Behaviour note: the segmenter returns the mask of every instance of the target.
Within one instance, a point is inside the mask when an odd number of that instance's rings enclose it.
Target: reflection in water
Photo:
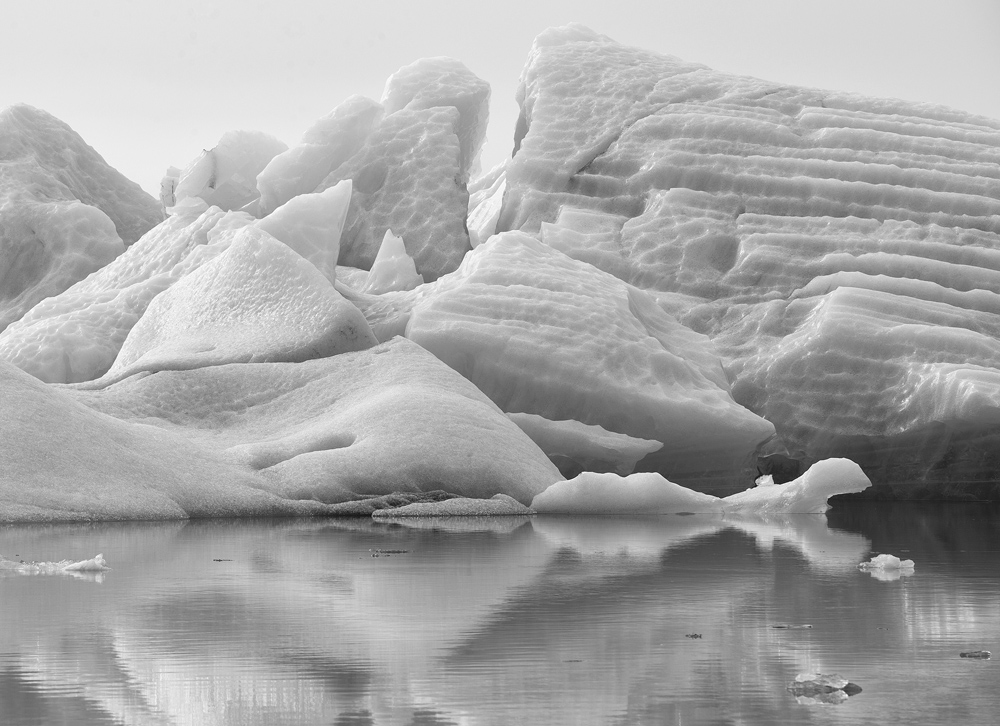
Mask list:
[[[0,577],[0,610],[11,627],[0,629],[0,721],[11,724],[378,724],[887,723],[998,722],[996,661],[960,659],[959,651],[1000,649],[997,511],[982,508],[878,506],[837,506],[828,516],[799,515],[777,520],[729,520],[708,515],[625,518],[544,517],[472,520],[287,520],[4,527],[0,531],[0,551],[39,561],[80,558],[101,550],[112,567],[101,583],[59,578]],[[786,688],[803,672],[840,673],[865,690],[837,705],[804,706]],[[881,582],[856,569],[858,563],[882,551],[914,559],[916,575],[893,582]],[[806,624],[813,628],[774,628],[779,624]]]

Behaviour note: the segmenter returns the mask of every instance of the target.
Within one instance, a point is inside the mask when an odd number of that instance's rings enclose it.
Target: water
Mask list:
[[[827,517],[803,515],[775,522],[729,522],[705,516],[638,518],[557,518],[417,521],[407,524],[338,519],[0,527],[0,551],[9,559],[41,560],[85,559],[102,552],[113,569],[102,575],[0,575],[0,723],[29,724],[883,724],[1000,723],[1000,509],[979,505],[853,505],[838,505]],[[804,705],[785,690],[796,674],[807,671],[838,672],[864,689],[840,705]],[[855,569],[857,563],[883,551],[915,560],[914,575],[887,582]],[[960,659],[960,651],[992,649],[996,660]]]

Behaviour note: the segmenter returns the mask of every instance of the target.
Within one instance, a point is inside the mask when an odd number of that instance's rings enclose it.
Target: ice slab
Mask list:
[[[77,400],[124,421],[155,427],[209,451],[248,476],[260,487],[288,499],[313,499],[333,503],[398,492],[445,491],[472,498],[487,498],[502,492],[524,503],[562,476],[541,451],[474,386],[418,346],[399,338],[371,349],[297,363],[245,363],[135,376],[97,391],[73,390]]]
[[[554,484],[536,497],[529,506],[539,513],[570,514],[664,514],[684,512],[705,513],[721,513],[738,518],[750,515],[754,517],[798,513],[823,513],[829,508],[828,498],[836,495],[861,491],[870,486],[870,481],[855,463],[844,459],[818,461],[802,477],[786,484],[752,488],[740,493],[721,498],[697,492],[674,483],[655,473],[639,473],[624,477],[611,473],[598,474],[585,472],[571,479]]]
[[[302,194],[293,198],[256,223],[257,228],[263,230],[282,242],[310,262],[332,282],[336,279],[336,271],[340,248],[340,240],[351,199],[351,180],[345,180],[320,193]]]
[[[360,291],[371,294],[381,294],[386,292],[411,290],[424,282],[423,276],[417,273],[414,261],[407,253],[402,238],[395,236],[391,230],[386,230],[380,248],[364,285]]]
[[[506,412],[535,414],[550,420],[574,420],[635,438],[660,441],[664,447],[643,459],[643,468],[661,471],[672,480],[729,493],[745,485],[756,446],[773,434],[771,425],[731,400],[725,373],[707,340],[662,311],[648,295],[587,264],[575,261],[520,232],[498,234],[469,254],[458,271],[418,291],[404,333],[472,381]]]
[[[199,197],[209,204],[228,210],[239,209],[258,199],[257,177],[274,157],[288,149],[285,143],[264,132],[238,130],[226,132],[213,148],[205,150],[182,170],[173,192],[173,203],[166,206],[171,207],[189,197]]]
[[[62,293],[44,300],[29,311],[23,318],[0,333],[0,359],[13,364],[46,382],[67,383],[91,380],[104,374],[113,364],[128,333],[143,314],[152,299],[179,279],[225,250],[238,230],[254,221],[248,214],[235,212],[225,213],[217,207],[208,207],[200,198],[179,203],[172,216],[151,230],[115,260]]]
[[[242,228],[226,250],[155,297],[126,338],[115,361],[105,376],[92,383],[98,388],[141,371],[179,370],[238,362],[300,361],[368,348],[377,343],[360,311],[342,297],[313,265],[285,245],[253,225]]]
[[[575,420],[553,421],[534,414],[520,413],[507,413],[508,417],[518,425],[560,468],[564,475],[574,476],[584,470],[597,472],[612,471],[621,475],[631,474],[637,462],[645,456],[662,448],[662,442],[637,438],[608,431],[601,426],[584,424]]]
[[[475,517],[520,516],[535,514],[533,511],[508,495],[498,494],[488,499],[476,499],[465,497],[459,497],[436,502],[416,502],[399,507],[374,510],[371,515],[376,518],[415,517]]]
[[[377,126],[384,113],[382,105],[366,97],[356,95],[347,99],[326,116],[316,121],[303,135],[300,144],[274,156],[257,176],[256,183],[260,195],[258,211],[264,217],[298,195],[313,192],[325,177],[360,150],[371,131]]]
[[[353,181],[353,197],[341,243],[340,263],[370,270],[387,228],[405,240],[407,251],[415,260],[417,271],[430,281],[456,269],[470,246],[465,223],[468,207],[468,191],[462,178],[460,141],[457,135],[461,118],[459,111],[451,105],[424,109],[402,109],[386,117],[371,134],[361,150],[323,180],[317,190],[322,190],[344,179]]]
[[[46,112],[23,104],[0,110],[0,332],[26,314],[37,303],[64,290],[117,257],[144,232],[163,219],[151,197],[111,167],[68,126]]]
[[[624,45],[576,25],[547,30],[537,38],[523,70],[518,98],[522,110],[513,157],[504,167],[506,186],[498,227],[540,234],[545,243],[639,287],[689,300],[679,311],[682,322],[711,337],[732,378],[734,399],[775,424],[778,436],[764,451],[807,464],[826,457],[847,456],[874,473],[878,496],[996,496],[997,436],[993,433],[1000,406],[995,377],[1000,252],[1000,121],[937,106],[791,86],[727,74]]]
[[[382,99],[387,115],[402,109],[418,110],[444,106],[453,106],[460,112],[460,118],[456,130],[461,150],[459,164],[462,182],[468,182],[485,139],[488,122],[490,93],[490,84],[474,75],[461,61],[446,57],[423,58],[398,70],[387,80]]]

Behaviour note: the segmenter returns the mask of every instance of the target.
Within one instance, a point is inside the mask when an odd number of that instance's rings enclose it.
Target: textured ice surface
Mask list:
[[[771,425],[738,405],[730,397],[725,373],[707,340],[662,311],[648,295],[587,264],[577,262],[521,233],[506,233],[492,238],[468,255],[459,271],[439,281],[416,302],[406,326],[406,335],[471,380],[507,413],[532,413],[551,420],[575,420],[627,436],[663,442],[663,448],[643,460],[642,468],[657,470],[675,481],[731,492],[753,480],[748,468],[756,446],[773,434]]]
[[[57,294],[114,259],[130,244],[162,219],[154,199],[113,169],[67,125],[45,112],[25,105],[16,105],[0,111],[0,331],[24,315],[34,305],[45,298]]]
[[[598,472],[613,471],[623,476],[632,473],[637,462],[648,454],[659,450],[663,446],[662,442],[637,438],[611,432],[598,425],[589,425],[573,420],[552,421],[541,416],[525,413],[509,413],[508,417],[513,421],[541,448],[566,476],[573,476],[585,470]]]
[[[405,240],[407,252],[414,258],[418,271],[429,281],[456,269],[470,246],[465,224],[468,207],[468,191],[462,176],[459,131],[462,116],[453,105],[424,109],[402,109],[384,118],[368,138],[362,149],[323,180],[319,189],[324,189],[344,179],[353,179],[353,196],[341,243],[340,261],[346,265],[370,269],[387,228]]]
[[[258,222],[256,226],[278,239],[318,268],[331,282],[335,279],[340,246],[340,239],[351,199],[351,180],[345,180],[321,193],[302,194],[293,198]]]
[[[151,230],[125,252],[103,268],[61,293],[39,303],[19,321],[0,333],[0,360],[8,361],[46,382],[76,382],[90,380],[104,374],[114,362],[125,339],[152,299],[179,279],[225,250],[237,230],[255,221],[248,214],[235,212],[225,213],[217,207],[206,208],[205,202],[196,199],[180,203],[172,216]]]
[[[914,569],[914,563],[911,559],[903,560],[893,555],[887,554],[880,554],[869,561],[858,564],[858,569],[863,571],[878,570],[910,570]]]
[[[0,554],[0,574],[9,572],[17,574],[30,575],[66,574],[83,573],[101,573],[112,568],[107,565],[102,553],[88,560],[76,561],[69,560],[30,562],[8,560]]]
[[[382,99],[387,115],[402,109],[418,110],[444,106],[454,106],[461,114],[455,130],[460,142],[461,151],[459,164],[463,183],[468,181],[486,136],[489,112],[490,88],[489,84],[475,75],[460,61],[445,56],[421,59],[398,70],[387,80]]]
[[[843,459],[817,461],[798,479],[783,485],[758,487],[722,498],[694,491],[669,481],[656,473],[640,473],[622,477],[612,473],[583,472],[576,477],[554,484],[535,498],[529,505],[539,513],[580,514],[662,514],[682,512],[711,513],[725,513],[736,517],[777,515],[797,513],[823,513],[829,508],[828,499],[835,495],[861,491],[870,486],[870,481],[855,463]]]
[[[459,516],[464,517],[523,516],[533,514],[533,511],[508,495],[498,494],[488,499],[476,499],[460,497],[434,502],[416,502],[398,507],[374,510],[372,514],[374,518],[393,517],[446,517]]]
[[[226,251],[192,272],[153,299],[136,325],[130,330],[112,367],[96,386],[143,371],[178,370],[240,362],[294,362],[368,348],[377,343],[360,311],[342,297],[311,263],[254,225],[241,228]]]
[[[204,151],[183,169],[173,191],[174,205],[189,197],[199,197],[209,204],[228,210],[238,209],[256,200],[260,196],[257,187],[257,177],[274,157],[288,149],[287,144],[261,131],[227,131],[215,147]]]
[[[562,476],[541,451],[476,388],[412,342],[400,338],[368,350],[298,363],[245,363],[135,376],[98,391],[73,391],[76,399],[125,421],[146,424],[208,450],[253,479],[257,486],[289,498],[339,502],[388,493],[443,490],[466,497],[486,498],[502,492],[524,503]]]
[[[498,228],[538,232],[547,244],[652,292],[686,324],[712,337],[733,380],[733,398],[774,423],[779,435],[764,451],[803,462],[840,455],[858,460],[880,485],[877,495],[972,491],[993,493],[1000,447],[991,422],[1000,418],[997,297],[1000,269],[1000,122],[937,106],[790,86],[716,72],[702,66],[620,45],[579,25],[547,30],[537,38],[522,74],[516,154],[505,168],[506,186]]]
[[[379,294],[391,291],[403,291],[413,289],[424,282],[422,275],[417,273],[414,261],[407,253],[402,238],[393,235],[391,230],[386,230],[383,240],[362,291],[371,294]]]
[[[363,96],[352,96],[335,108],[331,113],[315,122],[303,135],[300,144],[274,156],[257,176],[256,184],[260,194],[258,211],[261,216],[267,215],[296,196],[314,191],[324,178],[361,149],[368,136],[383,116],[384,110],[381,104]]]

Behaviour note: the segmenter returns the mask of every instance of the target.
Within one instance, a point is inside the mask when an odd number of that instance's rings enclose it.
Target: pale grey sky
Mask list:
[[[548,26],[580,22],[619,41],[729,71],[786,83],[939,103],[1000,119],[1000,3],[996,0],[739,0],[714,2],[710,0],[509,0],[487,4],[460,0],[283,0],[176,0],[156,3],[143,0],[16,0],[3,6],[4,26],[0,39],[0,107],[21,101],[45,109],[68,123],[114,166],[155,195],[166,166],[182,166],[232,128],[266,130],[293,146],[310,123],[356,92],[379,99],[385,79],[399,67],[425,56],[448,55],[459,59],[493,86],[491,127],[483,165],[489,167],[509,152],[517,110],[513,97],[521,68],[534,36]]]

